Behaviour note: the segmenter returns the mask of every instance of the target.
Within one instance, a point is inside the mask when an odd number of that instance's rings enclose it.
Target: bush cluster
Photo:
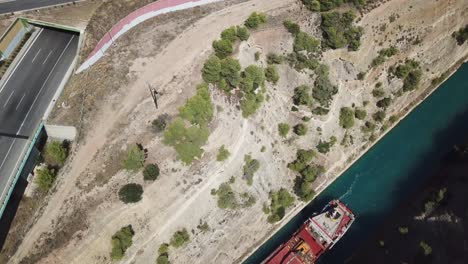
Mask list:
[[[315,194],[310,184],[321,174],[326,170],[322,166],[313,164],[312,161],[317,154],[312,150],[299,149],[296,154],[296,159],[292,162],[288,164],[288,168],[299,173],[301,175],[296,177],[295,182],[294,189],[295,193],[300,199],[304,201],[308,201],[312,199]]]
[[[112,249],[110,255],[112,260],[121,260],[124,256],[127,249],[131,246],[133,242],[132,239],[135,233],[131,225],[129,225],[122,228],[113,235],[111,239]]]
[[[420,68],[420,66],[418,62],[413,60],[406,60],[404,64],[402,64],[398,65],[394,70],[392,67],[391,71],[394,75],[401,79],[403,79],[403,91],[411,91],[417,89],[421,80],[422,76],[422,72]]]
[[[54,141],[47,143],[45,149],[45,158],[47,161],[53,165],[57,165],[62,166],[64,163],[68,155],[68,150],[64,147],[64,142],[57,141]]]
[[[455,31],[452,35],[453,38],[456,39],[458,45],[463,45],[468,38],[468,24],[464,26],[466,27],[461,28],[457,31]]]
[[[349,107],[342,107],[340,111],[340,115],[339,120],[340,126],[346,129],[348,129],[354,126],[354,122],[355,114],[353,109]]]
[[[159,168],[157,164],[149,164],[144,168],[143,173],[144,180],[149,181],[153,181],[157,179],[160,173],[160,172]]]
[[[225,145],[223,145],[218,149],[218,153],[216,158],[218,162],[219,161],[223,161],[227,159],[230,155],[230,153],[225,147]]]
[[[328,11],[332,9],[336,8],[340,6],[344,3],[350,3],[357,7],[355,8],[360,8],[364,7],[367,2],[367,0],[302,0],[302,1],[307,8],[312,11]]]
[[[253,12],[247,19],[244,24],[247,27],[251,29],[255,29],[258,28],[259,25],[265,23],[267,20],[266,15],[263,13],[261,13]]]
[[[188,232],[184,227],[183,229],[176,231],[173,235],[170,241],[170,245],[176,248],[182,247],[184,245],[190,240],[190,236]]]
[[[135,183],[131,183],[125,185],[120,189],[118,194],[120,200],[127,204],[128,203],[135,203],[141,200],[142,198],[143,191],[143,187],[140,185]]]
[[[207,84],[202,84],[197,87],[197,91],[195,95],[189,99],[187,101],[185,105],[179,108],[179,113],[181,117],[187,120],[191,123],[195,125],[205,126],[212,120],[213,116],[214,108],[212,104],[209,90]]]
[[[245,155],[244,158],[244,163],[245,161],[243,168],[243,176],[246,180],[248,185],[252,185],[253,181],[253,177],[255,173],[260,167],[260,162],[256,159],[251,159],[253,158],[249,155]]]
[[[348,46],[348,49],[354,51],[358,50],[360,44],[360,39],[363,33],[363,28],[353,26],[353,20],[355,19],[355,15],[352,11],[348,11],[344,13],[335,12],[325,13],[322,14],[322,18],[321,27],[323,31],[324,45],[333,49],[344,48],[342,47]]]
[[[273,53],[268,53],[267,56],[267,64],[281,64],[283,61],[283,56]]]
[[[307,126],[304,124],[300,123],[296,125],[293,128],[294,133],[300,136],[302,136],[306,134],[308,130]]]
[[[169,115],[165,114],[161,114],[163,115],[159,115],[156,119],[152,121],[152,128],[155,133],[158,133],[164,131],[167,125],[167,123],[169,119]]]
[[[356,108],[354,112],[355,112],[355,117],[360,120],[364,120],[367,116],[367,113],[365,109],[361,108]]]
[[[243,70],[241,77],[240,86],[243,96],[240,102],[240,109],[241,107],[243,117],[247,117],[255,113],[256,111],[261,105],[264,99],[264,89],[260,89],[264,87],[265,78],[265,74],[263,69],[255,65],[251,65]]]
[[[35,182],[38,186],[41,191],[47,192],[52,187],[56,177],[55,171],[53,169],[45,168],[41,168],[36,171],[37,173],[35,180]]]
[[[329,141],[326,141],[320,140],[316,147],[319,153],[325,154],[329,152],[331,148],[332,147],[333,147],[337,140],[338,139],[334,136],[333,136],[331,137],[330,137]]]
[[[291,207],[293,205],[294,201],[294,197],[290,195],[290,194],[286,189],[282,188],[281,189],[275,192],[276,191],[270,191],[269,196],[271,201],[269,210],[268,210],[270,214],[267,219],[269,223],[272,223],[277,222],[283,218],[285,214],[287,208]]]
[[[312,94],[313,98],[319,102],[322,107],[328,108],[332,101],[335,94],[337,94],[338,90],[337,86],[332,85],[329,79],[329,69],[327,65],[322,64],[318,67],[316,71],[317,77],[314,83],[314,88],[313,86]]]
[[[305,85],[301,85],[301,86],[295,88],[294,90],[294,94],[292,98],[295,105],[302,105],[311,106],[313,101],[312,97],[310,93],[311,90],[310,87],[309,87]]]
[[[123,167],[128,171],[136,172],[144,166],[146,155],[144,151],[140,145],[136,144],[131,147],[127,153],[127,155],[123,162]]]
[[[286,137],[290,129],[290,128],[289,124],[285,123],[279,123],[278,126],[278,131],[280,136],[284,138]]]
[[[269,82],[275,84],[278,82],[280,77],[278,73],[277,69],[275,65],[268,65],[266,69],[265,70],[265,79]]]
[[[385,62],[387,58],[389,58],[395,55],[398,51],[397,47],[391,46],[389,48],[383,49],[378,52],[379,55],[375,58],[373,59],[371,63],[371,67],[375,67]]]

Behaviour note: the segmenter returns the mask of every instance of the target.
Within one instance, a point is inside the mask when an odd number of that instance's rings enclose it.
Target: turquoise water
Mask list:
[[[468,65],[466,62],[457,72],[403,120],[341,176],[243,263],[252,264],[259,263],[292,234],[307,218],[312,213],[318,211],[331,199],[338,198],[345,202],[357,214],[357,219],[346,235],[336,246],[321,259],[320,263],[343,263],[349,258],[354,250],[372,233],[388,212],[404,201],[408,194],[426,181],[430,174],[439,164],[443,156],[451,150],[455,144],[468,135]]]

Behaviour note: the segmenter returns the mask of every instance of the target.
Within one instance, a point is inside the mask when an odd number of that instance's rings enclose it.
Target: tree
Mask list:
[[[235,194],[231,187],[228,183],[222,183],[216,192],[216,194],[218,198],[217,204],[219,208],[224,209],[235,209],[239,207],[239,204]]]
[[[266,16],[264,13],[261,13],[253,12],[247,19],[244,24],[245,24],[245,26],[252,29],[256,29],[259,25],[266,22],[267,21]]]
[[[294,171],[299,172],[303,171],[316,155],[316,153],[312,150],[299,149],[296,154],[296,158],[293,162],[289,163],[287,167],[290,169]]]
[[[305,105],[309,106],[312,105],[312,97],[309,93],[310,89],[311,88],[305,85],[300,85],[302,86],[297,87],[294,89],[293,102],[296,105]]]
[[[267,63],[270,64],[281,64],[283,61],[283,57],[274,53],[268,53],[267,56]]]
[[[329,141],[324,141],[320,140],[316,147],[319,152],[324,154],[329,152],[330,148],[335,144],[337,140],[336,137],[332,136]]]
[[[183,229],[176,231],[173,235],[170,241],[170,243],[173,247],[177,248],[181,247],[185,244],[190,240],[190,236],[186,229],[184,227]]]
[[[455,40],[456,39],[458,45],[463,45],[468,38],[468,24],[461,28],[457,31],[453,32],[452,36]]]
[[[258,93],[256,94],[252,92],[253,93],[248,93],[244,95],[240,102],[240,107],[242,111],[242,115],[245,119],[246,118],[254,114],[256,111],[261,105],[264,99],[262,94]]]
[[[383,122],[386,116],[386,115],[385,111],[382,110],[375,112],[372,117],[374,118],[373,119],[377,122]]]
[[[228,84],[226,91],[230,91],[231,89],[236,87],[239,85],[240,77],[240,73],[241,67],[239,61],[233,58],[229,57],[224,59],[221,62],[221,67],[220,74],[223,79],[226,80],[227,86]]]
[[[161,254],[163,255],[159,255],[156,261],[157,264],[169,264],[170,262],[169,263],[169,258],[167,254]]]
[[[306,182],[311,183],[314,181],[315,181],[316,177],[317,177],[325,171],[324,167],[322,166],[315,166],[307,165],[305,169],[300,172],[301,175]],[[335,140],[336,142],[336,137]]]
[[[280,78],[278,73],[277,70],[276,66],[272,65],[269,65],[265,70],[265,77],[267,81],[272,83],[275,84],[278,82],[279,78]]]
[[[247,67],[244,70],[240,86],[243,92],[248,93],[253,93],[256,89],[264,84],[265,79],[265,75],[263,69],[255,65],[251,65]]]
[[[256,159],[251,159],[253,158],[249,155],[245,155],[244,158],[243,175],[246,180],[248,185],[252,185],[253,181],[253,177],[255,173],[260,167],[260,162]]]
[[[294,36],[296,36],[300,31],[300,26],[298,24],[294,23],[293,22],[289,20],[285,20],[283,23],[283,24],[288,31],[290,33]]]
[[[221,60],[215,55],[213,55],[209,57],[209,58],[204,64],[202,71],[202,76],[205,82],[214,84],[218,82],[220,80],[221,64]]]
[[[230,153],[225,147],[225,145],[223,145],[219,148],[217,156],[217,161],[223,161],[227,159],[230,155]]]
[[[422,75],[422,71],[418,69],[416,70],[414,70],[408,73],[407,77],[404,80],[403,87],[403,91],[410,91],[415,90],[418,86],[420,82]]]
[[[236,41],[237,37],[237,32],[236,27],[232,26],[226,29],[221,32],[221,39],[226,40],[232,43]]]
[[[135,183],[131,183],[123,186],[119,191],[119,199],[125,203],[127,204],[130,203],[135,203],[141,200],[142,199],[143,189],[141,185]]]
[[[248,39],[250,36],[250,34],[247,28],[242,26],[237,26],[237,38],[238,36],[239,40],[244,41],[248,40]]]
[[[230,55],[233,51],[232,42],[229,42],[231,41],[224,39],[220,39],[222,40],[217,40],[213,41],[212,45],[215,51],[216,56],[217,56],[220,58],[224,58]]]
[[[304,124],[301,123],[294,126],[294,133],[295,133],[300,136],[304,135],[306,134],[308,129],[307,128]]]
[[[121,260],[123,257],[127,249],[131,246],[133,242],[132,239],[135,233],[131,225],[129,225],[122,228],[112,236],[111,242],[112,246],[112,250],[110,255],[112,260]]]
[[[384,108],[385,109],[389,107],[391,103],[391,99],[390,97],[386,97],[380,100],[376,103],[376,106],[380,108]]]
[[[383,89],[379,88],[376,88],[372,90],[372,95],[377,98],[381,98],[381,97],[385,96],[385,91]]]
[[[52,187],[54,182],[56,178],[55,171],[47,168],[42,168],[37,170],[37,174],[35,182],[38,186],[40,190],[46,192]]]
[[[211,121],[213,117],[214,109],[212,105],[208,85],[204,83],[197,86],[197,92],[192,98],[188,99],[185,105],[179,108],[179,112],[181,117],[189,121],[193,124],[201,125],[205,125]]]
[[[50,158],[52,162],[53,163],[59,165],[63,165],[68,155],[67,150],[63,145],[63,143],[58,141],[53,141],[46,144],[46,159]]]
[[[293,205],[294,201],[294,197],[292,197],[286,189],[282,188],[281,189],[277,191],[273,191],[269,194],[271,202],[269,211],[271,214],[268,218],[268,222],[272,223],[276,222],[280,220],[284,217],[286,209]]]
[[[340,121],[339,119],[340,126],[341,126],[346,129],[348,129],[354,126],[354,112],[351,108],[347,107],[343,107],[340,111]]]
[[[329,73],[328,66],[323,64],[318,67],[316,71],[317,77],[314,83],[314,87],[312,93],[313,98],[317,100],[323,107],[329,107],[334,95],[338,92],[338,88],[336,86],[332,85],[329,79],[328,75]]]
[[[290,128],[289,124],[285,123],[279,123],[278,126],[278,131],[281,137],[282,136],[284,138],[286,137],[288,133]]]
[[[162,255],[163,254],[167,254],[169,250],[169,245],[168,243],[165,243],[161,244],[158,250],[158,253]]]
[[[136,172],[137,171],[144,166],[145,158],[145,153],[143,149],[139,145],[135,144],[130,149],[127,153],[127,157],[126,158],[123,162],[123,167],[128,171]]]
[[[153,181],[157,179],[160,173],[160,172],[159,168],[157,164],[150,164],[146,166],[143,172],[144,181],[145,180]]]

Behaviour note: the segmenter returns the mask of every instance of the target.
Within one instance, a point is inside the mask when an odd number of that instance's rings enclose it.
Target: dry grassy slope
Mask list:
[[[291,186],[294,175],[286,167],[286,163],[292,160],[297,148],[312,148],[319,139],[335,135],[340,139],[344,132],[338,126],[337,114],[341,106],[360,105],[364,99],[372,101],[367,112],[373,112],[375,100],[369,95],[377,76],[390,90],[402,85],[398,81],[388,84],[383,69],[400,59],[419,55],[424,69],[431,65],[431,71],[425,73],[425,86],[432,77],[443,72],[467,53],[466,48],[457,46],[449,35],[467,21],[460,19],[466,16],[467,2],[462,0],[452,1],[447,4],[434,0],[390,1],[364,16],[360,23],[366,31],[361,49],[353,54],[340,50],[324,52],[324,61],[331,66],[332,80],[341,87],[328,116],[310,120],[308,136],[293,140],[282,141],[277,134],[277,123],[285,120],[294,125],[305,112],[290,113],[292,89],[299,84],[312,84],[313,80],[307,73],[298,73],[286,66],[280,66],[281,80],[276,87],[268,85],[270,98],[255,116],[246,120],[241,117],[239,111],[219,92],[213,90],[213,101],[225,110],[215,113],[215,119],[210,126],[212,132],[203,158],[190,167],[183,166],[175,160],[175,152],[148,131],[149,123],[158,114],[165,112],[175,115],[179,106],[195,92],[195,86],[200,80],[200,67],[211,51],[210,44],[225,27],[240,23],[253,11],[266,11],[272,18],[268,25],[252,36],[247,43],[241,44],[236,55],[244,66],[252,62],[253,55],[258,49],[264,54],[271,52],[288,52],[291,48],[291,36],[280,26],[284,16],[299,21],[304,30],[311,31],[317,23],[317,17],[300,8],[294,0],[282,0],[266,1],[257,0],[234,5],[210,14],[182,33],[161,51],[149,57],[137,56],[130,69],[133,81],[119,90],[103,102],[91,126],[95,129],[88,133],[68,166],[69,170],[52,197],[42,216],[31,230],[11,262],[17,262],[32,252],[35,242],[40,242],[41,233],[54,230],[56,221],[63,218],[91,196],[100,202],[84,212],[82,216],[90,226],[40,262],[47,263],[107,263],[111,236],[121,226],[131,223],[136,231],[133,244],[122,263],[153,263],[156,256],[156,250],[160,243],[167,242],[174,231],[183,227],[194,230],[191,243],[183,249],[171,250],[170,255],[173,263],[228,263],[236,260],[278,227],[267,224],[261,208],[271,190]],[[125,144],[140,142],[149,150],[148,162],[157,162],[162,169],[162,176],[154,183],[146,183],[143,201],[131,206],[117,202],[116,189],[125,182],[142,182],[141,175],[119,172],[101,187],[93,188],[93,181],[105,169],[108,152],[125,151]],[[381,32],[373,32],[372,28],[378,27],[394,12],[401,16],[386,28],[390,32],[400,24],[404,27],[414,27],[423,42],[418,46],[399,41],[400,55],[370,73],[363,82],[355,81],[356,74],[365,69],[380,48],[378,44],[384,36]],[[252,192],[258,200],[254,207],[237,211],[224,211],[218,208],[209,190],[237,175],[234,190]],[[360,135],[359,122],[351,132],[355,135],[355,145],[346,149],[338,145],[327,157],[322,155],[317,160],[331,170],[316,185],[324,186],[367,144]],[[261,162],[261,168],[255,176],[253,186],[248,187],[240,177],[244,154],[250,153]],[[160,100],[160,109],[156,111],[147,95],[146,80],[160,88],[163,94]],[[224,163],[215,162],[216,151],[223,143],[231,151],[231,157]],[[390,111],[400,110],[402,105],[408,105],[422,90],[400,97]],[[200,233],[195,229],[200,219],[207,221],[212,231]],[[393,44],[399,37],[394,29],[395,34],[388,33],[388,39]],[[288,219],[304,204],[296,203],[296,207],[287,214]],[[153,49],[151,43],[141,43],[141,50]],[[443,11],[434,11],[438,5],[444,5]],[[100,76],[104,79],[115,78],[111,71],[109,76]],[[266,153],[259,152],[263,144],[267,149]],[[318,127],[322,128],[323,133],[316,132]]]

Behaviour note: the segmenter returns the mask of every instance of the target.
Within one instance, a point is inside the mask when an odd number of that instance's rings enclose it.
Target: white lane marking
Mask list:
[[[0,165],[0,171],[5,162],[7,157],[8,157],[9,154],[16,140],[16,138],[15,138],[10,146],[9,151],[8,149],[7,153],[3,159],[2,163]]]
[[[42,64],[44,65],[48,59],[51,54],[52,54],[52,50],[51,50],[44,61],[43,62]]]
[[[70,39],[65,48],[62,52],[51,70],[36,96],[27,113],[21,125],[16,134],[18,134],[23,126],[27,118],[37,99],[45,85],[50,77],[50,76],[54,70],[61,58],[69,46],[74,37],[74,34]]]
[[[16,107],[15,110],[19,110],[18,109],[21,103],[25,96],[25,94],[23,94],[23,95],[20,100],[20,101]]]
[[[10,74],[7,78],[0,89],[0,93],[1,93],[6,85],[10,79],[13,74],[14,76],[14,73],[16,69],[21,63],[23,58],[24,58],[31,48],[36,40],[37,40],[40,34],[42,33],[43,29],[44,28],[41,28],[38,34],[31,44],[30,45],[27,50],[23,55],[15,66]]]
[[[42,49],[39,49],[35,56],[34,57],[32,61],[33,63],[37,57]]]
[[[11,98],[15,91],[13,90],[9,97],[8,96],[7,100],[3,106],[3,108],[5,108]]]

